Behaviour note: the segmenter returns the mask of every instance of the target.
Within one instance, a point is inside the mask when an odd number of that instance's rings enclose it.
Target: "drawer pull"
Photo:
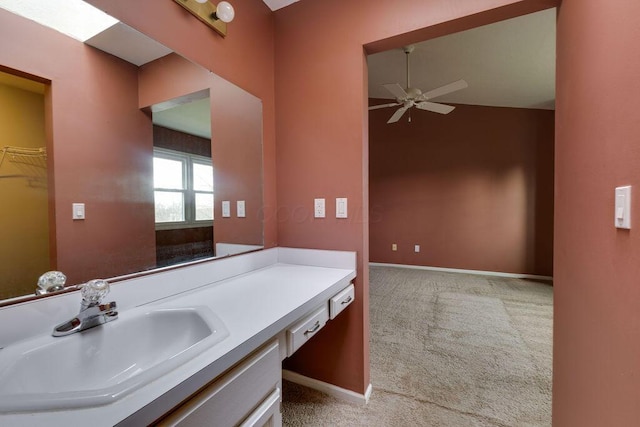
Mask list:
[[[311,334],[317,331],[320,327],[320,321],[316,321],[316,322],[312,328],[305,331],[304,334],[304,335]]]
[[[347,299],[341,302],[342,305],[347,304],[348,304],[353,300],[352,296],[349,296]]]

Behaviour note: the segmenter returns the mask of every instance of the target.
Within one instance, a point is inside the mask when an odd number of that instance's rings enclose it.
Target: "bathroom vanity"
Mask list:
[[[0,324],[20,325],[20,331],[0,331],[0,426],[37,425],[64,426],[81,424],[135,426],[157,423],[161,425],[244,425],[249,426],[280,425],[281,361],[292,354],[350,305],[356,296],[351,281],[355,278],[356,255],[352,252],[274,248],[256,252],[164,271],[113,283],[108,299],[117,301],[120,312],[117,320],[84,332],[57,338],[51,336],[52,327],[77,313],[80,298],[77,292],[0,308]]]

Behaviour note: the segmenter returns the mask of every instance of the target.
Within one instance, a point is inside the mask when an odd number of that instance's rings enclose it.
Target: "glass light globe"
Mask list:
[[[194,0],[197,2],[203,4],[208,2],[210,0]]]
[[[230,22],[234,19],[235,13],[233,6],[229,3],[225,1],[221,1],[217,6],[216,10],[216,14],[217,18],[226,23]]]

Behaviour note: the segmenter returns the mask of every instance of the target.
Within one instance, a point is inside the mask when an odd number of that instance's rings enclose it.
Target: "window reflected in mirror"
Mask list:
[[[211,158],[170,150],[154,148],[154,197],[156,226],[161,225],[166,229],[172,225],[177,226],[203,226],[210,225],[213,218],[213,169]]]

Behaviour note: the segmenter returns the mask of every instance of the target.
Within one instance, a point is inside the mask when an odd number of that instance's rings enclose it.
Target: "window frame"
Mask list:
[[[205,194],[211,194],[215,198],[215,191],[194,190],[194,176],[193,167],[194,163],[207,165],[213,167],[212,159],[208,157],[164,148],[154,147],[153,152],[153,158],[159,158],[183,162],[183,183],[185,188],[181,189],[175,189],[155,187],[155,179],[153,183],[154,197],[154,222],[155,220],[155,195],[157,191],[172,193],[182,193],[184,202],[184,221],[162,222],[155,222],[155,230],[168,230],[205,227],[213,226],[214,219],[208,220],[195,220],[196,213],[195,196],[196,193]]]

